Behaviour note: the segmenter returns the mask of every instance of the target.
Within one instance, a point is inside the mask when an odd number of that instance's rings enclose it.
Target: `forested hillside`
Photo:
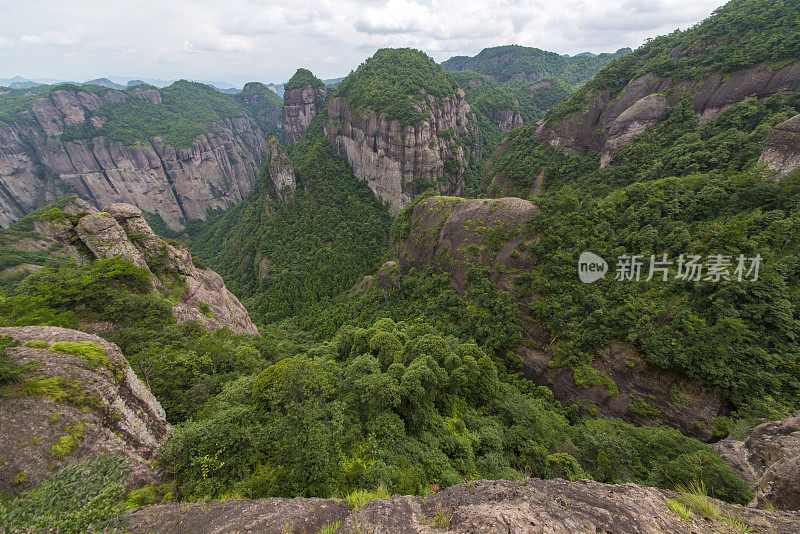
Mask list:
[[[552,107],[579,87],[612,61],[631,52],[630,48],[623,48],[612,54],[565,56],[535,48],[512,45],[484,49],[474,57],[456,56],[440,64],[446,70],[452,72],[461,87],[466,93],[470,103],[474,103],[490,117],[502,111],[513,109],[525,123],[534,122],[540,118]]]
[[[677,523],[649,523],[654,531],[757,531],[746,516],[765,522],[799,508],[797,420],[800,399],[800,171],[773,173],[763,155],[766,141],[781,126],[781,149],[798,161],[794,125],[799,113],[798,1],[734,0],[689,30],[651,39],[636,51],[571,58],[513,45],[445,61],[446,72],[421,50],[381,49],[332,89],[303,68],[287,84],[298,125],[288,149],[267,136],[264,167],[238,206],[175,229],[157,228],[177,241],[161,240],[125,225],[123,248],[109,247],[109,235],[131,217],[119,207],[95,214],[73,209],[63,200],[37,211],[0,234],[0,326],[51,325],[91,331],[114,343],[163,408],[174,434],[155,457],[162,479],[128,493],[115,481],[117,465],[102,459],[61,470],[35,490],[25,486],[25,474],[5,475],[13,495],[0,496],[0,519],[15,527],[57,516],[64,531],[127,530],[126,519],[151,515],[157,525],[182,524],[230,505],[231,517],[245,517],[259,506],[272,507],[284,531],[303,531],[306,517],[338,507],[359,511],[367,501],[399,493],[424,496],[461,483],[467,500],[403,513],[429,529],[520,524],[542,526],[540,510],[582,511],[581,527],[597,529],[599,509],[632,530],[627,495],[639,486],[601,486],[603,505],[575,496],[596,483],[632,483],[675,491],[652,498],[653,516],[669,515]],[[189,106],[171,134],[176,142],[210,117],[268,122],[273,98],[266,86],[251,83],[235,98],[180,82],[160,92],[161,105],[135,95],[151,129],[168,128],[170,106]],[[80,383],[42,380],[36,363],[12,361],[13,339],[0,337],[0,401],[41,399],[78,405]],[[203,328],[218,319],[185,274],[218,271],[258,327],[259,336]],[[560,478],[561,497],[539,496],[519,515],[458,516],[453,510],[504,508],[511,496],[474,497],[480,479],[511,479],[527,487],[531,478]],[[141,135],[119,105],[101,105],[93,122],[63,130],[77,139],[90,128]],[[579,260],[588,251],[609,269],[590,283],[581,282]],[[294,500],[297,516],[277,513],[283,501],[251,501],[270,497],[336,497],[338,502]],[[325,523],[323,532],[362,531],[355,516]],[[202,317],[187,321],[174,310],[188,301]],[[797,524],[796,511],[773,521],[786,533]],[[125,509],[175,501],[182,507],[145,508],[125,517]],[[60,238],[53,246],[41,238],[44,227]],[[72,429],[64,442],[93,439]],[[149,256],[143,248],[151,241],[162,246]],[[87,255],[85,249],[105,251],[107,257]],[[146,261],[127,254],[142,248]],[[157,250],[173,251],[178,265]],[[712,500],[751,506],[736,509]],[[76,483],[75,468],[88,475]]]
[[[279,202],[268,176],[262,175],[247,199],[231,211],[210,223],[188,228],[193,242],[192,251],[222,274],[259,320],[269,322],[307,312],[310,308],[347,290],[363,276],[376,270],[384,253],[390,220],[387,211],[366,185],[358,181],[345,161],[334,153],[322,134],[322,117],[318,117],[302,140],[290,149],[297,182],[297,192],[291,201]]]
[[[767,1],[733,2],[720,9],[713,17],[686,31],[657,38],[602,70],[578,94],[565,100],[547,117],[548,125],[573,110],[561,124],[576,124],[600,113],[583,99],[601,89],[621,89],[635,76],[695,77],[697,91],[686,90],[673,106],[668,102],[652,122],[639,122],[639,132],[609,155],[585,145],[580,152],[553,147],[549,125],[527,126],[510,133],[488,164],[484,182],[490,194],[532,195],[539,208],[527,232],[540,265],[517,279],[517,289],[524,295],[536,295],[529,310],[555,341],[546,349],[553,357],[551,364],[580,371],[587,365],[599,366],[600,350],[612,343],[628,343],[652,367],[677,371],[720,388],[743,428],[754,418],[786,416],[799,408],[800,358],[795,335],[800,314],[796,276],[798,205],[798,175],[779,178],[759,161],[767,136],[778,125],[800,113],[800,101],[795,91],[774,89],[771,95],[743,100],[699,117],[698,98],[712,73],[742,72],[745,86],[753,63],[764,61],[789,63],[799,60],[798,52],[783,46],[796,38],[796,13],[785,4]],[[707,258],[717,253],[731,258],[760,256],[763,261],[757,282],[704,279],[698,281],[674,280],[679,255]],[[613,280],[618,256],[642,254],[645,273],[652,255],[660,259],[665,253],[672,261],[669,281],[636,282]],[[590,250],[609,261],[611,272],[602,283],[583,285],[574,274],[581,252]],[[729,419],[720,419],[717,435],[725,435],[731,428]],[[734,54],[737,41],[753,45]],[[643,108],[637,102],[625,113],[632,114]],[[567,127],[555,126],[560,136]],[[642,99],[651,103],[656,95]]]

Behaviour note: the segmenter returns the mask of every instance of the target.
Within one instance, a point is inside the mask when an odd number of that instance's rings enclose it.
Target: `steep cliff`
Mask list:
[[[0,95],[0,201],[0,224],[5,226],[57,197],[68,193],[77,194],[100,206],[112,202],[129,202],[146,211],[159,214],[170,227],[179,228],[190,219],[204,219],[208,211],[228,209],[242,200],[257,178],[260,167],[268,158],[268,142],[264,128],[277,122],[274,102],[261,102],[254,88],[239,95],[225,95],[201,84],[178,82],[161,90],[145,86],[137,86],[124,92],[95,87],[60,86],[45,92]],[[254,120],[247,111],[259,114]]]
[[[585,101],[582,109],[559,120],[547,119],[540,122],[534,135],[553,146],[580,153],[596,150],[601,153],[601,164],[608,164],[616,152],[631,142],[635,137],[658,123],[667,109],[688,98],[695,113],[700,116],[701,122],[707,121],[732,105],[750,98],[765,98],[778,93],[790,94],[800,89],[800,62],[794,62],[776,69],[766,65],[758,65],[728,76],[718,73],[699,79],[679,80],[648,74],[633,79],[618,94],[606,89],[584,95]]]
[[[325,84],[306,69],[298,69],[291,79],[284,86],[283,124],[285,128],[287,143],[292,144],[296,143],[308,129],[312,119],[320,110],[326,101],[327,95]]]
[[[480,147],[476,141],[479,135],[476,116],[471,110],[464,93],[451,78],[426,55],[412,49],[382,49],[342,82],[330,101],[324,129],[329,141],[352,166],[356,177],[365,181],[378,197],[389,203],[394,211],[405,205],[418,193],[431,186],[440,193],[459,194],[464,186],[464,175],[472,158],[480,158]]]
[[[773,131],[767,137],[764,148],[759,161],[766,164],[770,169],[777,171],[780,177],[789,176],[800,168],[800,113],[788,120],[777,125]]]
[[[132,470],[129,479],[118,481],[130,489],[158,481],[158,475],[151,465],[158,448],[166,442],[170,428],[161,405],[135,374],[117,346],[99,337],[70,329],[42,326],[0,328],[2,346],[0,357],[6,368],[11,366],[22,371],[16,378],[4,384],[0,400],[0,492],[19,493],[33,487],[62,467],[110,451],[132,459]]]

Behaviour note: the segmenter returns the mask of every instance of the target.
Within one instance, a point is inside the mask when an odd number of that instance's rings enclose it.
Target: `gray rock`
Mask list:
[[[734,470],[746,474],[743,478],[752,484],[755,493],[754,506],[772,506],[784,510],[800,510],[800,412],[796,412],[793,416],[783,420],[764,423],[750,430],[744,442],[734,440],[730,438],[714,445],[722,457]]]
[[[424,497],[410,496],[395,496],[390,499],[370,501],[356,514],[348,510],[342,501],[335,499],[279,499],[212,501],[207,503],[158,505],[141,508],[129,513],[132,533],[200,532],[259,532],[276,534],[314,532],[339,521],[338,534],[370,533],[375,534],[432,534],[445,531],[464,534],[501,533],[573,534],[580,533],[649,534],[708,534],[733,531],[719,518],[705,518],[694,512],[685,521],[667,507],[667,499],[677,497],[671,492],[631,484],[609,485],[585,480],[576,482],[530,479],[522,482],[498,481],[478,481],[457,485]],[[796,533],[800,528],[800,514],[757,510],[711,500],[725,516],[737,518],[757,532]]]
[[[271,136],[261,131],[250,118],[228,119],[208,126],[208,133],[195,139],[190,148],[177,150],[167,147],[158,137],[131,147],[97,136],[89,142],[64,141],[59,137],[66,126],[83,124],[103,102],[97,96],[82,92],[59,90],[34,101],[28,119],[9,124],[0,123],[0,225],[7,226],[31,211],[61,196],[76,193],[99,206],[115,202],[130,203],[148,212],[160,214],[168,226],[177,229],[190,219],[206,219],[208,209],[217,210],[229,209],[243,199],[258,178],[262,164],[268,160]],[[162,96],[156,89],[139,89],[137,96],[158,106]],[[107,102],[123,102],[126,98],[124,93],[109,90],[101,99]],[[93,124],[102,126],[102,119],[92,117]]]
[[[474,154],[467,153],[451,134],[456,133],[466,135],[477,132],[477,124],[461,89],[457,89],[451,98],[439,98],[428,95],[412,104],[426,117],[416,125],[404,125],[398,120],[389,120],[385,114],[369,109],[354,108],[342,97],[333,98],[328,105],[328,116],[324,127],[327,138],[340,154],[350,163],[357,178],[364,180],[378,197],[388,202],[395,213],[410,201],[417,192],[413,182],[417,179],[432,180],[441,194],[459,195],[464,187],[464,173],[471,156],[480,156],[478,147],[472,148]],[[444,163],[449,160],[456,162],[458,171],[447,180],[443,180]]]
[[[158,448],[165,443],[170,430],[163,408],[134,373],[117,346],[97,336],[69,329],[39,326],[0,328],[0,334],[11,336],[23,345],[7,349],[7,356],[14,362],[21,364],[37,360],[43,364],[33,375],[45,379],[71,380],[79,395],[85,396],[82,401],[57,400],[53,395],[28,396],[13,387],[10,396],[0,396],[0,455],[2,462],[0,473],[0,491],[21,492],[34,486],[63,466],[110,451],[128,456],[133,462],[132,476],[126,483],[130,489],[158,481],[159,475],[150,465]],[[24,346],[28,341],[43,341],[50,345],[58,341],[92,342],[104,349],[110,364],[93,367],[82,357]],[[74,449],[62,459],[53,454],[52,446],[76,425],[84,427]],[[62,385],[52,391],[64,391],[67,387]]]

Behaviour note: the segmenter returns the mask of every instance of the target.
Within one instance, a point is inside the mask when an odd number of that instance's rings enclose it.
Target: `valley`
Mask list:
[[[797,532],[800,528],[800,92],[800,3],[765,0],[732,0],[695,25],[613,53],[565,55],[513,44],[442,61],[414,48],[380,48],[345,77],[325,81],[301,67],[280,89],[250,81],[239,92],[183,80],[165,86],[72,84],[0,87],[0,369],[0,525],[11,532],[572,532]],[[577,262],[588,251],[609,268],[592,283],[580,282]],[[736,258],[757,258],[758,267],[736,278]],[[625,275],[626,260],[639,258],[642,271]],[[695,257],[696,278],[685,270]]]

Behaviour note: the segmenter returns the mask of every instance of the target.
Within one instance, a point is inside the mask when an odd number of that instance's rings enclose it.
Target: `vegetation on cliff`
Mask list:
[[[769,98],[737,103],[702,125],[686,100],[667,110],[659,122],[614,154],[607,166],[601,168],[599,154],[569,154],[535,138],[530,125],[509,134],[506,148],[492,157],[490,193],[527,195],[541,175],[545,191],[533,199],[540,209],[530,222],[529,237],[537,236],[530,248],[541,264],[516,280],[523,295],[538,295],[530,310],[557,340],[551,348],[558,364],[577,369],[593,360],[600,349],[613,341],[629,343],[648,363],[663,369],[671,369],[721,388],[744,425],[752,416],[782,417],[799,408],[800,358],[795,337],[798,315],[796,259],[799,182],[795,178],[776,182],[756,164],[768,133],[779,123],[800,112],[800,96],[776,94]],[[656,281],[635,283],[613,280],[616,258],[622,254],[642,254],[646,272],[651,255],[667,254],[674,262],[680,254],[762,257],[758,282]],[[771,2],[732,2],[707,21],[688,31],[687,35],[709,35],[714,28],[723,44],[731,36],[751,36],[746,30],[755,19],[744,16],[760,5],[774,7],[776,24],[785,22]],[[606,258],[612,269],[605,282],[581,285],[574,273],[581,252],[590,250]],[[722,69],[713,47],[705,53],[692,56],[695,63]],[[617,63],[633,61],[652,47],[650,43]],[[612,65],[586,86],[599,87]],[[731,429],[721,420],[717,435],[724,435]],[[711,72],[697,69],[692,76]]]
[[[190,147],[198,136],[208,133],[208,127],[214,123],[220,123],[226,119],[252,117],[260,128],[281,132],[279,117],[282,99],[264,87],[257,104],[248,104],[245,99],[249,92],[234,94],[223,93],[205,84],[181,80],[161,89],[149,88],[160,93],[161,102],[157,103],[139,96],[142,86],[135,86],[119,92],[125,101],[105,101],[99,110],[87,114],[86,121],[77,125],[66,126],[60,138],[70,141],[86,141],[99,136],[128,145],[149,141],[154,137],[161,137],[165,144],[174,148]],[[30,110],[35,100],[57,90],[93,93],[102,96],[112,90],[102,86],[62,84],[22,90],[11,90],[0,95],[0,120],[13,123],[27,120],[19,113]],[[96,127],[90,120],[91,116],[102,119],[102,126]],[[277,119],[272,122],[263,119],[272,112]]]
[[[334,95],[343,97],[356,108],[371,108],[377,112],[384,112],[389,119],[398,119],[404,124],[415,124],[427,117],[415,109],[413,101],[423,99],[425,94],[442,99],[451,97],[458,86],[454,79],[450,76],[432,59],[423,52],[409,48],[397,49],[386,48],[377,51],[339,84]]]
[[[654,38],[630,54],[618,59],[603,69],[579,91],[552,109],[547,118],[549,123],[556,122],[572,112],[583,108],[589,93],[610,89],[614,95],[632,80],[647,73],[679,80],[701,78],[717,72],[726,75],[763,62],[771,68],[797,59],[800,46],[800,10],[797,1],[765,0],[731,0],[702,22],[684,31],[678,30],[670,34]]]
[[[286,84],[284,86],[284,91],[289,91],[297,89],[302,89],[309,86],[315,89],[325,89],[325,83],[316,77],[309,69],[299,68]]]

